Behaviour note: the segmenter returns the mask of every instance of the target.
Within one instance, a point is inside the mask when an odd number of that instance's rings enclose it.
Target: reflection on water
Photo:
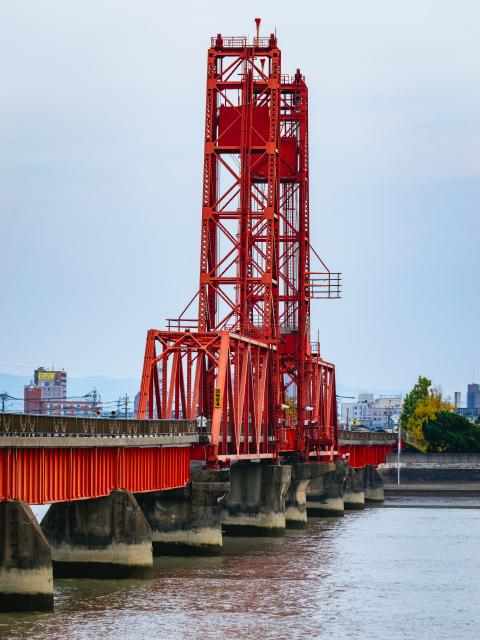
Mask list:
[[[285,639],[322,638],[330,634],[337,639],[451,639],[480,637],[480,557],[478,550],[480,531],[480,509],[449,509],[458,504],[458,499],[442,499],[437,508],[370,508],[362,512],[353,512],[340,519],[312,520],[305,532],[290,532],[282,539],[225,538],[224,555],[214,558],[160,558],[156,560],[153,582],[121,581],[60,580],[55,583],[55,614],[0,615],[0,638],[68,639],[207,638],[272,638]],[[475,500],[461,500],[464,506],[475,506]],[[406,506],[412,506],[412,499],[406,499]]]

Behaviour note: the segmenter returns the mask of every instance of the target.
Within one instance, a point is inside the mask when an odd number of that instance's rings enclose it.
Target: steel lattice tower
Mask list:
[[[291,452],[303,459],[334,459],[336,448],[336,404],[334,366],[321,360],[318,344],[310,344],[310,299],[317,297],[339,297],[339,275],[329,272],[320,258],[321,271],[313,273],[310,264],[308,128],[308,89],[299,69],[292,78],[281,74],[281,55],[275,35],[259,37],[257,20],[257,35],[250,44],[246,38],[213,38],[208,52],[199,289],[189,306],[198,297],[198,321],[186,319],[187,307],[178,319],[171,320],[168,331],[152,330],[148,333],[138,417],[153,416],[196,419],[212,427],[207,454],[211,463],[246,458],[273,457]]]

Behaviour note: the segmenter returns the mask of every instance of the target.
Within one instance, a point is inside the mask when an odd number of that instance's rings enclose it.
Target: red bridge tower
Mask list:
[[[340,274],[330,272],[310,244],[308,134],[308,89],[299,69],[292,78],[281,73],[281,54],[275,34],[260,38],[257,18],[257,35],[250,44],[245,37],[224,38],[218,33],[208,49],[199,290],[179,318],[169,320],[168,331],[152,330],[148,331],[138,413],[139,418],[149,417],[198,419],[199,428],[209,431],[206,455],[210,464],[226,464],[240,459],[275,458],[290,453],[302,460],[333,460],[337,451],[337,419],[334,366],[321,358],[318,343],[310,343],[310,301],[314,298],[337,298],[340,294]],[[196,300],[199,314],[194,320],[188,318],[188,311]],[[312,271],[312,259],[318,259],[319,271]]]

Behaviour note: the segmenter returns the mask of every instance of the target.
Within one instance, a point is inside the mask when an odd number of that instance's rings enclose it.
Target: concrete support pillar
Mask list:
[[[344,485],[344,481],[346,473],[346,464],[341,461],[335,461],[324,475],[312,479],[307,488],[307,514],[311,517],[323,517],[344,516],[344,501],[343,497]]]
[[[377,468],[371,465],[366,465],[364,472],[364,490],[365,502],[376,503],[382,503],[384,500],[384,485],[383,480],[377,470]]]
[[[365,505],[364,486],[364,468],[360,468],[354,469],[348,466],[346,476],[344,482],[344,504],[345,510],[357,510],[364,509]]]
[[[213,555],[220,552],[223,546],[221,520],[221,504],[230,487],[228,471],[198,470],[191,472],[191,482],[184,488],[151,493],[137,494],[137,500],[152,530],[153,551],[155,555]]]
[[[310,483],[318,479],[322,482],[322,476],[335,469],[334,464],[306,463],[296,463],[291,465],[292,471],[291,481],[285,496],[285,510],[286,524],[287,528],[305,528],[307,524],[307,489]]]
[[[222,523],[225,534],[229,535],[252,536],[278,536],[284,534],[286,525],[285,512],[285,495],[291,480],[291,466],[285,465],[265,464],[249,462],[233,464],[230,470],[230,491],[225,500],[222,511]]]
[[[49,545],[29,505],[20,501],[5,501],[0,503],[0,612],[15,611],[53,611],[53,582],[51,552]]]
[[[41,526],[51,546],[54,572],[54,577],[129,578],[151,578],[153,563],[151,530],[133,495],[126,491],[115,490],[107,497],[52,504],[44,518]]]

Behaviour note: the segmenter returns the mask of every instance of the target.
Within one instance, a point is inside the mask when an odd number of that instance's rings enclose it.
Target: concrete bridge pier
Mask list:
[[[15,611],[52,611],[54,606],[52,564],[50,547],[29,505],[21,501],[2,501],[0,505],[0,612]]]
[[[349,466],[346,471],[346,476],[344,482],[344,506],[345,510],[359,510],[364,509],[365,505],[364,482],[365,468],[353,468]]]
[[[333,463],[295,463],[291,465],[292,471],[291,481],[285,496],[285,507],[286,527],[301,529],[307,527],[307,489],[312,482],[319,479],[323,489],[322,476],[336,469]]]
[[[51,546],[54,577],[124,578],[151,578],[153,563],[151,530],[133,495],[128,491],[116,490],[107,496],[99,498],[52,504],[42,521],[41,526]]]
[[[287,465],[280,465],[251,462],[239,462],[230,467],[230,491],[224,502],[222,512],[222,522],[223,530],[226,535],[251,536],[280,536],[284,534],[286,525],[285,508],[285,496],[291,480],[291,467]]]
[[[331,465],[329,465],[329,470],[323,475],[312,479],[307,488],[307,514],[311,517],[335,517],[344,515],[344,481],[346,474],[346,463],[337,460]]]
[[[378,471],[377,468],[371,465],[366,465],[364,471],[364,495],[366,503],[382,503],[384,500],[384,485],[383,480]]]
[[[213,555],[220,552],[223,545],[221,519],[221,505],[230,488],[228,471],[202,470],[191,470],[191,480],[185,488],[149,493],[137,494],[136,498],[152,530],[153,551],[155,555]]]

